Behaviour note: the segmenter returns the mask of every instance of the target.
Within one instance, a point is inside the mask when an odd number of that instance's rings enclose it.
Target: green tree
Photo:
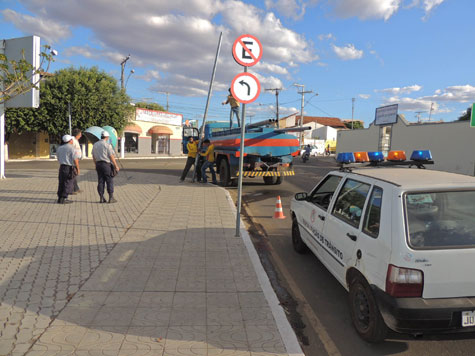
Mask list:
[[[360,121],[359,120],[355,120],[354,122],[353,120],[353,129],[363,129],[364,127],[363,123]],[[345,121],[344,123],[347,128],[350,129],[352,128],[352,125],[351,121]]]
[[[469,107],[464,114],[459,117],[458,120],[462,121],[465,120],[470,120],[471,116],[471,113],[472,109],[473,108]]]
[[[24,51],[21,52],[22,58],[19,60],[9,60],[4,54],[0,54],[0,104],[2,104],[6,101],[29,91],[33,88],[37,88],[41,80],[44,73],[48,71],[50,65],[53,60],[53,55],[50,46],[46,45],[44,46],[44,51],[40,53],[41,62],[38,68],[35,67],[25,59]],[[37,80],[32,80],[35,76],[37,76]],[[42,68],[46,63],[46,69]]]
[[[135,107],[138,108],[146,109],[151,110],[165,111],[164,107],[156,103],[138,102],[139,103],[135,103]]]
[[[85,129],[91,126],[100,126],[109,125],[119,131],[127,124],[127,114],[129,110],[129,99],[124,90],[119,89],[116,79],[96,67],[91,68],[70,68],[60,70],[42,83],[40,93],[40,107],[36,109],[7,109],[6,114],[6,124],[8,133],[14,132],[45,131],[54,136],[58,136],[69,131],[68,114],[68,102],[70,102],[71,108],[72,126]]]

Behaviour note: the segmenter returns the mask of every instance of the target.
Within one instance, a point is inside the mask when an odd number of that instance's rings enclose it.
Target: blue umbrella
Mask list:
[[[110,136],[109,139],[109,141],[112,145],[114,149],[116,149],[118,141],[118,137],[117,132],[113,127],[109,126],[103,126],[102,129],[108,132]]]
[[[103,130],[102,128],[96,126],[92,126],[92,127],[87,128],[83,133],[87,138],[90,142],[94,144],[96,142],[101,139],[101,134]]]

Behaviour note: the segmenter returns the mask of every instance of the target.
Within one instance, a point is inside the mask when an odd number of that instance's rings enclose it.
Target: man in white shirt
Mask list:
[[[81,138],[82,134],[81,130],[77,128],[76,128],[72,130],[73,142],[73,146],[75,154],[75,156],[78,160],[82,159],[82,152],[81,147],[79,143],[79,139]],[[78,176],[75,176],[74,179],[73,183],[74,185],[72,194],[77,194],[82,192],[82,191],[79,187],[77,182]]]
[[[108,203],[114,203],[118,201],[113,197],[114,189],[113,177],[111,173],[113,165],[118,173],[119,169],[111,143],[108,142],[110,134],[106,131],[102,131],[100,140],[93,144],[92,154],[98,176],[98,184],[97,188],[100,198],[100,203],[106,203],[106,199],[104,197],[104,189],[107,184],[107,191],[109,195],[109,199]]]

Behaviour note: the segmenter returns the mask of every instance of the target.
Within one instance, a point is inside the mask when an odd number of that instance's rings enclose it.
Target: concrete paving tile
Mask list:
[[[208,326],[207,331],[208,350],[217,349],[244,350],[250,350],[247,338],[246,332],[243,326]]]
[[[96,351],[103,350],[119,350],[125,337],[128,327],[95,327],[88,329],[81,341],[77,347],[77,350],[92,350]]]
[[[207,309],[207,325],[233,325],[244,326],[243,317],[239,308],[220,308],[212,307]]]
[[[160,308],[167,307],[171,308],[173,303],[174,292],[143,292],[140,300],[138,306],[139,308],[150,307],[158,307]]]
[[[147,307],[148,308],[137,308],[134,316],[131,323],[131,326],[168,326],[170,321],[171,308],[162,307],[160,308],[155,307],[151,308]]]
[[[207,291],[212,292],[234,292],[238,289],[234,281],[234,279],[207,279],[206,282],[206,287]]]
[[[202,326],[206,325],[207,318],[206,317],[206,308],[200,308],[188,308],[172,309],[170,320],[170,326]]]
[[[186,308],[206,307],[206,293],[202,292],[176,292],[173,299],[173,309]]]
[[[154,326],[150,327],[132,327],[134,326],[128,328],[127,334],[123,343],[122,342],[121,351],[125,350],[129,350],[133,351],[138,350],[154,350],[158,353],[164,349],[168,327],[158,327]]]
[[[34,345],[33,349],[36,349],[36,347],[42,345],[44,349],[49,350],[53,349],[66,350],[77,347],[85,334],[87,333],[87,328],[79,326],[67,326],[61,325],[59,326],[53,326],[49,327],[46,331],[40,338],[38,342]]]
[[[239,350],[219,349],[211,349],[209,350],[208,351],[208,356],[251,356],[251,352],[249,351],[243,350]]]
[[[200,348],[196,349],[192,349],[184,347],[182,348],[177,348],[179,349],[171,348],[165,348],[164,351],[163,355],[166,356],[205,356],[208,354],[207,349],[202,349]]]
[[[281,352],[285,352],[286,350],[277,327],[274,328],[267,326],[246,325],[245,328],[251,352],[252,351]]]
[[[165,343],[165,348],[168,349],[176,348],[177,349],[181,348],[184,349],[207,349],[206,336],[206,326],[170,326],[168,330]]]
[[[135,308],[115,307],[111,307],[103,306],[99,311],[94,319],[90,325],[93,326],[129,326],[135,312]]]
[[[207,304],[208,308],[212,307],[235,308],[239,308],[238,294],[234,292],[208,292],[206,296],[207,298]]]
[[[69,306],[63,310],[58,316],[55,320],[55,325],[62,325],[75,324],[81,326],[87,326],[91,324],[93,320],[96,316],[99,311],[100,307],[81,307]]]
[[[144,288],[144,291],[149,292],[158,292],[175,291],[177,282],[176,278],[170,278],[166,279],[158,278],[150,278],[147,282]]]
[[[109,307],[124,307],[133,308],[137,307],[140,301],[143,292],[117,292],[113,291],[109,293],[109,294],[104,303],[104,306]]]
[[[179,292],[179,291],[184,292],[204,292],[206,289],[206,280],[204,279],[190,279],[186,278],[188,279],[179,279],[176,284],[176,291]]]
[[[276,324],[271,310],[269,307],[260,307],[258,308],[241,308],[241,311],[245,325],[248,326],[254,325],[257,326],[268,326],[272,328],[276,328]]]

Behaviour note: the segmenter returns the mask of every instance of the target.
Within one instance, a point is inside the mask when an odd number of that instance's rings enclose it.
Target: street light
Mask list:
[[[122,62],[120,63],[121,65],[121,88],[124,89],[124,71],[126,63],[130,58],[130,53],[128,56],[124,58]]]
[[[131,75],[135,73],[135,70],[133,69],[131,69],[129,74],[125,83],[125,89],[127,86],[128,82]]]

